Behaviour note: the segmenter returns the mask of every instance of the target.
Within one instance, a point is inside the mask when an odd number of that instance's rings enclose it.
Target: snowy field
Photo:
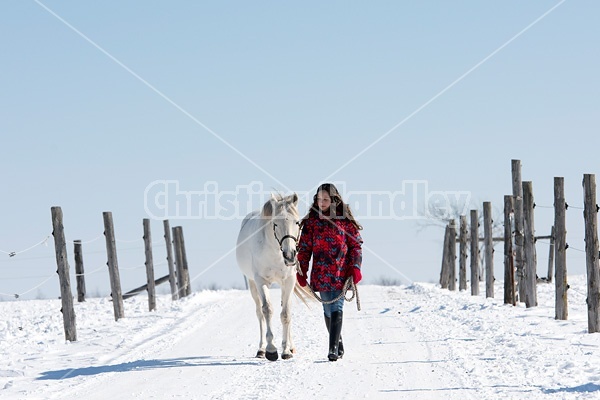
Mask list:
[[[125,301],[125,318],[115,322],[110,300],[94,298],[76,306],[78,341],[65,343],[59,300],[0,301],[0,399],[257,399],[308,398],[353,399],[583,399],[600,398],[600,335],[587,333],[585,277],[570,276],[569,321],[555,321],[553,285],[538,285],[538,308],[503,306],[501,282],[496,285],[496,299],[442,290],[434,284],[416,283],[411,286],[359,286],[362,311],[356,311],[356,303],[346,303],[343,334],[346,350],[344,358],[337,362],[326,362],[327,338],[320,305],[316,303],[309,309],[298,301],[294,302],[293,335],[297,352],[292,360],[271,362],[254,358],[258,341],[258,327],[250,294],[240,290],[202,291],[174,303],[167,294],[159,298],[156,312],[147,312],[147,297],[140,296]],[[271,290],[278,314],[279,290]],[[280,324],[276,318],[276,341],[280,345]]]

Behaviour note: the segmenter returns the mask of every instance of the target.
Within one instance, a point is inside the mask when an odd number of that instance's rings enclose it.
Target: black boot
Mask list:
[[[342,358],[344,353],[343,339],[342,338],[341,333],[340,336],[338,348],[338,358]],[[326,327],[329,334],[330,331],[330,327],[331,319],[324,314],[324,316]]]
[[[328,359],[331,361],[336,361],[339,357],[339,345],[341,333],[343,317],[343,311],[337,311],[333,312],[331,316],[329,338],[329,350]]]

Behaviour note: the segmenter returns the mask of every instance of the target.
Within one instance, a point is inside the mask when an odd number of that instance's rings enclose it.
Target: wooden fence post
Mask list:
[[[73,306],[73,299],[70,284],[69,266],[67,256],[66,242],[64,233],[63,216],[61,207],[51,207],[51,211],[53,228],[53,234],[55,245],[55,250],[57,266],[57,272],[59,277],[60,285],[63,322],[65,334],[65,339],[69,341],[77,341],[76,328],[76,318]]]
[[[468,230],[466,216],[461,214],[460,219],[460,224],[459,247],[459,256],[460,254],[459,263],[459,291],[467,290],[466,262],[467,264],[467,250]]]
[[[566,257],[566,203],[564,195],[564,177],[554,177],[554,207],[555,211],[554,230],[555,272],[555,319],[562,320],[567,320],[568,316],[568,292]]]
[[[107,256],[111,288],[111,295],[113,304],[115,321],[124,317],[124,310],[122,294],[120,280],[117,255],[115,238],[112,214],[111,212],[103,212],[104,227],[105,229],[104,233],[106,241]]]
[[[599,315],[600,305],[600,292],[599,288],[600,280],[599,260],[598,225],[597,219],[598,211],[598,206],[596,202],[596,183],[594,174],[585,174],[583,179],[584,197],[585,238],[587,277],[587,299],[588,321],[588,333],[600,332],[600,319]]]
[[[81,240],[74,240],[74,248],[75,268],[76,276],[77,292],[78,302],[85,302],[86,289],[85,282],[84,267],[82,251],[82,247]]]
[[[525,299],[526,307],[528,308],[537,306],[537,264],[535,244],[534,213],[534,202],[532,184],[531,180],[523,183],[523,200],[524,232],[524,245],[525,267]]]
[[[478,210],[470,210],[470,254],[471,258],[470,263],[470,268],[471,294],[475,296],[479,295],[479,229]]]
[[[131,297],[135,296],[139,294],[143,291],[147,291],[148,286],[147,282],[146,284],[131,290],[122,295],[124,300]],[[160,278],[159,278],[154,281],[154,285],[157,286],[169,280],[169,275],[166,275]]]
[[[555,226],[551,226],[551,230],[549,246],[548,269],[546,280],[549,283],[553,282],[554,268],[555,260],[554,262],[555,251],[554,246],[555,248]]]
[[[447,289],[449,280],[449,267],[448,263],[449,257],[448,250],[449,252],[449,240],[450,234],[449,229],[450,229],[448,224],[445,228],[445,232],[443,248],[442,262],[442,266],[440,274],[440,285],[442,289]]]
[[[449,224],[450,230],[449,228],[450,234],[449,240],[448,265],[449,266],[448,273],[449,271],[448,280],[448,289],[452,291],[456,291],[456,220],[452,219]]]
[[[175,261],[175,265],[177,278],[178,294],[179,298],[185,297],[185,289],[183,281],[182,260],[180,248],[180,244],[179,239],[177,227],[173,227],[172,230],[173,241],[173,245]]]
[[[509,304],[516,305],[515,278],[514,259],[513,255],[512,236],[512,232],[511,215],[513,215],[513,196],[505,195],[504,198],[504,303]]]
[[[492,209],[491,202],[483,202],[484,228],[485,261],[486,292],[486,297],[494,298],[494,272],[493,253],[494,251],[493,246],[492,215]]]
[[[182,227],[178,226],[173,228],[172,227],[174,242],[176,263],[178,279],[179,295],[181,297],[188,296],[191,292],[189,275],[187,269],[187,261],[183,236]]]
[[[169,282],[172,296],[172,300],[177,300],[179,297],[177,287],[177,276],[175,271],[173,255],[173,251],[171,235],[171,231],[170,227],[169,220],[163,220],[164,232],[164,236],[166,244],[167,256],[168,267],[169,273]]]
[[[192,293],[188,262],[183,231],[183,229],[180,225],[179,231],[182,255],[183,267],[184,279],[186,291],[186,296],[188,296]]]
[[[518,301],[523,302],[525,297],[524,264],[524,239],[523,202],[523,194],[521,172],[521,164],[520,160],[511,160],[512,174],[512,186],[514,199],[513,210],[514,208],[515,236],[515,257],[516,283],[518,291]]]
[[[145,248],[145,262],[147,278],[147,285],[148,301],[149,311],[152,311],[156,309],[156,298],[155,285],[154,270],[152,248],[152,240],[150,224],[150,219],[146,218],[143,220],[143,224],[144,236],[143,236]]]

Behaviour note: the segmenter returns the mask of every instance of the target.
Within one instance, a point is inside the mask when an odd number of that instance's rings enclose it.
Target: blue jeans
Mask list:
[[[323,304],[324,314],[329,318],[331,318],[331,313],[338,311],[343,311],[343,307],[345,299],[343,295],[339,300],[331,304]],[[330,301],[338,297],[342,292],[340,289],[335,291],[324,291],[320,292],[320,296],[323,301]]]

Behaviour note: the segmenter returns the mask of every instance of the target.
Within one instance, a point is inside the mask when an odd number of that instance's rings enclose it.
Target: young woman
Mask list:
[[[329,348],[328,359],[333,362],[342,357],[344,351],[341,334],[343,315],[344,296],[340,296],[345,282],[348,277],[352,277],[356,285],[362,278],[361,270],[362,256],[362,240],[359,231],[363,228],[355,219],[348,205],[344,203],[336,187],[330,183],[321,184],[313,198],[313,203],[307,215],[302,221],[302,233],[299,241],[298,252],[301,273],[297,273],[298,283],[302,286],[306,286],[310,260],[312,255],[312,267],[310,275],[310,285],[313,290],[319,292],[323,301],[330,301],[340,297],[337,301],[331,304],[323,304],[325,321],[329,334]]]

